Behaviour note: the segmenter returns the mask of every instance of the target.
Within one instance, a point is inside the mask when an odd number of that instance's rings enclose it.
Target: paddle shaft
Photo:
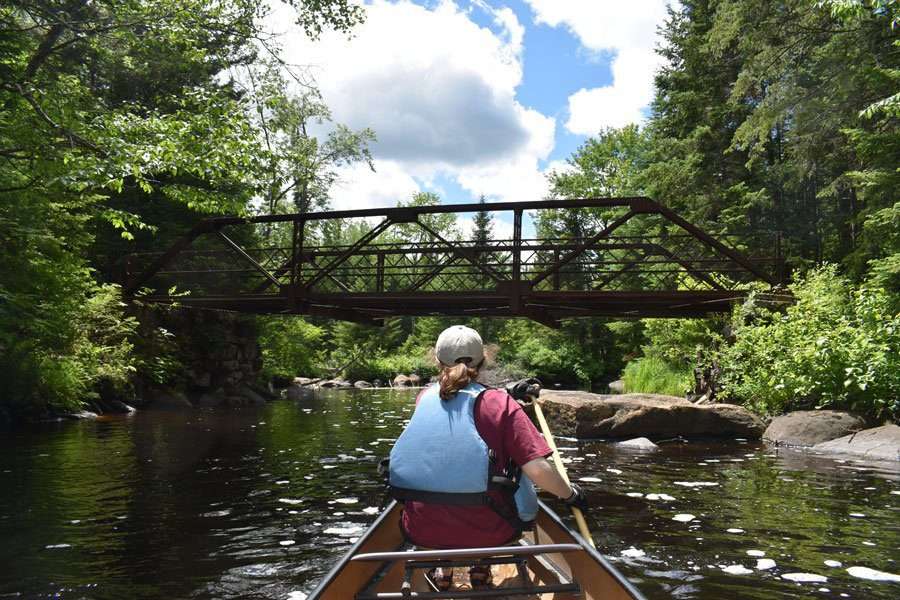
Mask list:
[[[534,411],[547,442],[553,453],[553,460],[558,472],[569,485],[569,479],[566,470],[560,456],[552,434],[539,404],[535,398],[532,404]],[[595,545],[582,511],[578,508],[573,506],[571,509],[581,535],[595,548]]]

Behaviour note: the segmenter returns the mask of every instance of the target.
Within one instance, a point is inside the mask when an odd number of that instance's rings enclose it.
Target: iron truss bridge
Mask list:
[[[376,324],[391,316],[426,315],[525,317],[556,327],[560,319],[578,317],[695,317],[728,310],[761,283],[772,303],[787,302],[787,297],[774,291],[783,278],[778,235],[768,234],[767,239],[715,238],[648,197],[428,206],[242,217],[220,217],[203,220],[164,253],[135,254],[124,257],[125,293],[145,301],[259,314],[302,314]],[[448,226],[446,213],[455,213],[464,224],[481,208],[494,215],[494,231],[508,230],[502,239],[472,240],[472,227],[462,233]],[[553,223],[560,224],[578,213],[581,232],[565,231],[538,239],[523,237],[523,214],[537,220],[547,216],[546,211],[555,211]],[[747,248],[765,249],[768,256],[750,256]],[[356,240],[328,244],[329,239]]]

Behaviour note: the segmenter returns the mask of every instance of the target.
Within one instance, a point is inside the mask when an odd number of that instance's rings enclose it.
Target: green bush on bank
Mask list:
[[[137,320],[125,315],[118,286],[85,284],[80,294],[76,292],[64,302],[57,303],[52,311],[38,303],[26,309],[22,304],[10,303],[7,311],[0,311],[5,331],[13,331],[12,335],[0,335],[0,370],[5,374],[7,384],[0,398],[0,409],[5,404],[12,414],[40,417],[47,411],[61,413],[77,411],[85,408],[85,402],[96,398],[100,386],[114,393],[123,393],[130,385],[130,379],[135,371],[132,340],[137,327]],[[23,310],[15,321],[17,308]]]
[[[684,397],[691,389],[693,381],[692,375],[689,369],[677,369],[660,358],[652,356],[646,356],[627,363],[622,375],[626,393],[653,393]]]
[[[734,342],[721,350],[722,386],[726,397],[740,401],[759,413],[776,414],[791,410],[817,408],[849,409],[877,418],[900,419],[900,314],[892,310],[889,296],[883,288],[855,287],[837,272],[835,266],[826,266],[810,273],[790,287],[797,301],[783,313],[769,311],[755,305],[752,298],[735,312],[733,326]]]

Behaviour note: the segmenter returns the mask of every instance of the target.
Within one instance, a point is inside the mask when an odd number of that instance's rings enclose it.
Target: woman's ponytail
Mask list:
[[[441,399],[446,401],[452,398],[462,389],[467,386],[470,382],[475,380],[478,374],[478,369],[470,367],[462,361],[452,366],[442,366],[441,372],[439,376],[439,383],[440,389],[439,394]]]

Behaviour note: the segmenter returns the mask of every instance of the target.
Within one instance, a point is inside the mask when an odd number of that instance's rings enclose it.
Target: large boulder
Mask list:
[[[771,422],[763,434],[763,438],[778,445],[807,447],[838,438],[860,431],[866,427],[865,419],[849,412],[828,410],[815,410],[811,411],[797,411],[776,417]]]
[[[394,379],[392,383],[393,387],[408,387],[411,385],[410,380],[407,376],[402,374],[398,374]]]
[[[625,438],[644,437],[658,439],[677,437],[734,437],[758,439],[764,431],[764,424],[757,416],[740,406],[725,404],[696,405],[682,398],[653,394],[602,395],[576,391],[542,390],[539,401],[555,434],[584,438]]]
[[[363,389],[372,388],[373,386],[372,384],[368,382],[363,380],[359,380],[354,383],[353,386],[358,389]]]
[[[410,385],[414,387],[418,387],[422,385],[422,378],[417,374],[413,373],[408,376]]]
[[[813,445],[812,450],[817,452],[850,455],[879,460],[900,460],[900,426],[892,424],[887,424],[880,427],[868,429],[829,441]]]

